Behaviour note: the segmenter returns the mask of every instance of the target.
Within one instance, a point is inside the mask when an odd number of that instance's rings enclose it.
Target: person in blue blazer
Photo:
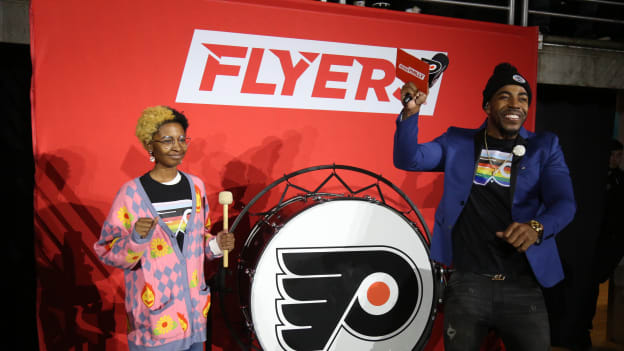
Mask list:
[[[451,127],[442,135],[429,142],[418,143],[418,113],[427,96],[410,82],[401,88],[402,99],[408,94],[412,97],[404,107],[396,122],[393,159],[396,167],[408,171],[444,171],[444,191],[436,212],[431,247],[431,259],[448,267],[452,272],[444,296],[444,332],[445,350],[478,350],[484,338],[492,328],[501,338],[507,350],[550,350],[550,335],[547,312],[540,286],[551,287],[563,279],[564,275],[554,236],[573,219],[576,209],[571,179],[556,135],[549,133],[532,133],[523,128],[532,98],[529,82],[510,63],[502,63],[496,66],[483,91],[482,107],[487,116],[486,121],[477,129]]]

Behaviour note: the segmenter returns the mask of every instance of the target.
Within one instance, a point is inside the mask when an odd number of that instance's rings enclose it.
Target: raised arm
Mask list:
[[[418,125],[419,113],[421,105],[426,101],[426,94],[419,92],[413,83],[408,83],[401,88],[401,95],[404,102],[406,94],[413,97],[404,107],[397,119],[394,138],[393,159],[395,167],[405,170],[414,171],[424,171],[441,170],[444,158],[444,150],[443,145],[445,136],[444,135],[431,142],[420,144],[418,137],[419,130]]]

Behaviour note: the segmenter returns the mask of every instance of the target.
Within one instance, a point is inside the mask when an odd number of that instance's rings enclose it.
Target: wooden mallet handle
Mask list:
[[[232,192],[227,191],[223,191],[219,193],[219,202],[223,207],[223,230],[228,233],[228,205],[232,204],[233,200]],[[224,268],[228,268],[228,250],[224,250],[223,263]]]

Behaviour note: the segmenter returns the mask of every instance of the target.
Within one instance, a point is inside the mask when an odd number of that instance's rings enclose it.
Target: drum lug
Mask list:
[[[444,301],[444,292],[446,288],[448,281],[448,274],[451,272],[442,265],[436,262],[432,261],[434,269],[434,276],[437,280],[437,303],[442,305]]]
[[[249,268],[245,268],[244,273],[250,277],[250,279],[251,277],[252,279],[255,274],[255,269]]]
[[[276,231],[279,231],[283,226],[283,224],[278,224],[274,222],[270,224],[272,228]]]
[[[241,305],[240,308],[245,320],[245,325],[249,330],[253,332],[253,322],[251,321],[251,317],[249,313],[249,305]]]
[[[252,331],[254,330],[253,328],[253,324],[250,320],[246,320],[245,323],[247,328]]]

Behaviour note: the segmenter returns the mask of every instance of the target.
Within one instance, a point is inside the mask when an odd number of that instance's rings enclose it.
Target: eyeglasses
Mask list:
[[[166,137],[163,137],[159,140],[154,139],[151,141],[160,143],[166,148],[171,148],[175,143],[176,139],[172,137],[168,136],[164,136]],[[176,140],[178,141],[178,142],[181,146],[186,147],[190,143],[191,139],[190,137],[186,137],[182,136]]]

